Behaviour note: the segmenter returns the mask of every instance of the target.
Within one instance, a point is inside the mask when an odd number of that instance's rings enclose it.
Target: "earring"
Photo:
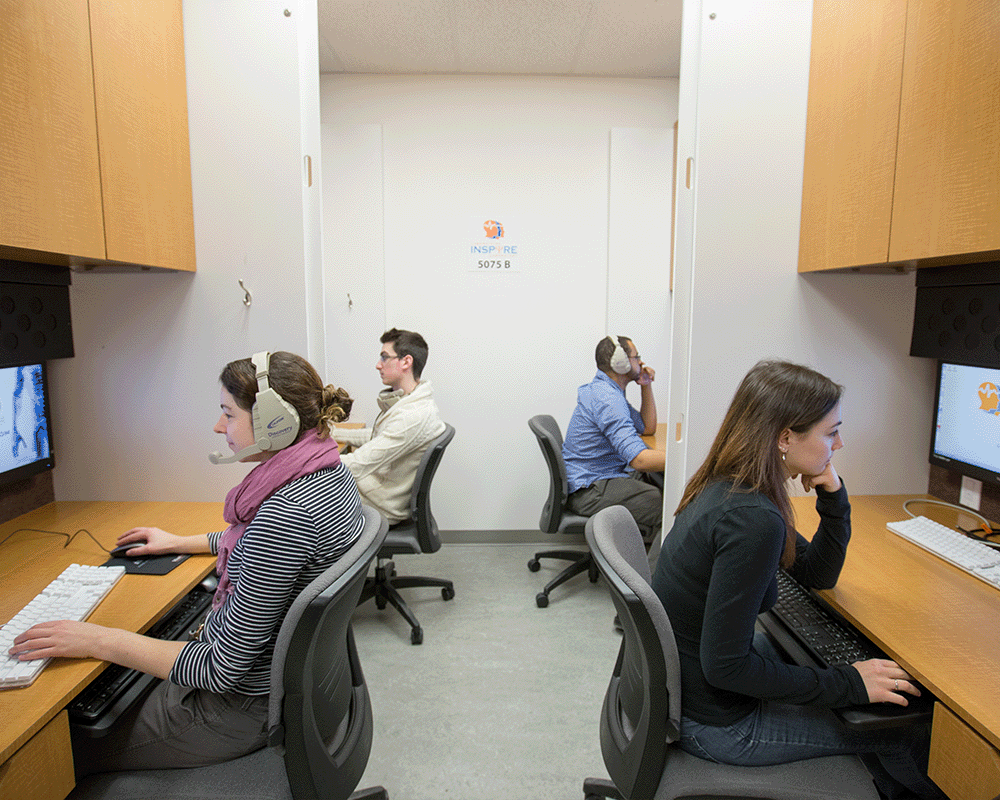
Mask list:
[[[781,455],[782,461],[785,461],[786,459],[786,450],[782,449],[781,451]]]

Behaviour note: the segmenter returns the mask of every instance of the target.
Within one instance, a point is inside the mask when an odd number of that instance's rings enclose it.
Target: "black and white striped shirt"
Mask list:
[[[220,607],[208,615],[200,640],[187,643],[178,656],[169,675],[171,682],[221,693],[233,691],[250,695],[267,695],[270,690],[270,667],[279,628],[294,599],[314,579],[338,559],[358,539],[364,524],[358,491],[350,471],[342,464],[294,480],[266,499],[229,556],[227,570],[234,590]],[[221,532],[209,533],[209,543],[215,553]]]

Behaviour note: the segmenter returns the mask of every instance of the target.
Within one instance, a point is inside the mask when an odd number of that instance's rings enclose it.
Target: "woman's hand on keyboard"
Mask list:
[[[70,620],[62,620],[36,624],[15,638],[9,654],[15,657],[25,656],[29,659],[56,657],[67,657],[76,658],[99,657],[101,636],[106,629],[92,623]]]
[[[893,661],[885,659],[871,659],[866,661],[857,662],[852,665],[861,674],[870,702],[889,702],[904,706],[909,704],[903,693],[920,696],[920,691],[909,674]]]

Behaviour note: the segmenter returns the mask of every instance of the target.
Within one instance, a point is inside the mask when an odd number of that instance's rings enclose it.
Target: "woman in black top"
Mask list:
[[[772,607],[777,597],[776,572],[781,566],[807,587],[830,588],[837,582],[850,536],[850,508],[846,490],[832,463],[832,454],[843,446],[839,431],[841,387],[811,369],[785,362],[761,362],[751,369],[739,387],[705,461],[688,483],[670,533],[665,537],[652,583],[671,620],[680,656],[683,685],[681,747],[694,755],[727,764],[766,765],[841,753],[861,754],[884,797],[944,797],[926,775],[928,733],[924,727],[860,732],[845,728],[828,709],[867,702],[908,703],[907,696],[921,694],[909,675],[893,661],[878,658],[828,670],[786,664],[762,634],[755,634],[756,616]],[[805,491],[816,490],[820,526],[810,542],[796,532],[786,481],[800,477]]]

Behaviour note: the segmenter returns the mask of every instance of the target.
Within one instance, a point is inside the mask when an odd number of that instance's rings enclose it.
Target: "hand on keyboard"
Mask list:
[[[921,692],[909,674],[893,661],[886,659],[871,659],[866,661],[857,662],[852,665],[861,674],[870,702],[887,702],[905,706],[909,704],[903,693],[920,696]]]
[[[108,629],[91,623],[72,620],[58,620],[39,623],[17,636],[9,652],[11,656],[27,660],[56,657],[85,658],[96,657],[101,639]]]

